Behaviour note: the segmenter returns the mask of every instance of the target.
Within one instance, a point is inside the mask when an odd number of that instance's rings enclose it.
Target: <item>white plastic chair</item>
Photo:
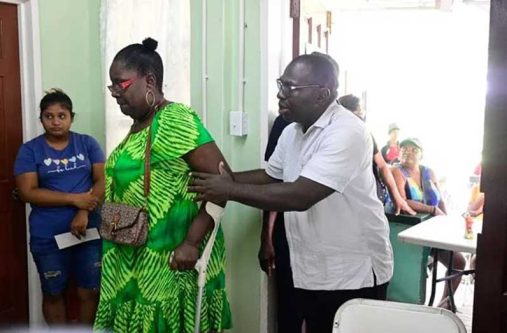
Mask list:
[[[337,311],[334,320],[333,329],[332,333],[425,333],[429,332],[434,333],[466,333],[466,329],[462,321],[453,312],[440,308],[435,308],[422,305],[365,299],[353,299],[343,304]]]

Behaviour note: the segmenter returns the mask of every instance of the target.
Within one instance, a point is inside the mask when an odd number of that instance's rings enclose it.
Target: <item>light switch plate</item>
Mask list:
[[[233,136],[244,136],[248,134],[248,117],[246,112],[238,111],[231,111],[230,114],[230,134]]]

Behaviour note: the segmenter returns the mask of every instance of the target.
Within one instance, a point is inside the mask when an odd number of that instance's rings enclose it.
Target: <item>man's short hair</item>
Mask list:
[[[339,85],[338,81],[339,73],[339,66],[335,59],[330,56],[330,55],[323,53],[315,51],[316,52],[312,52],[311,55],[319,57],[321,57],[321,59],[326,61],[330,64],[331,64],[334,70],[334,74],[336,81],[336,89],[337,89]]]
[[[292,62],[302,62],[312,67],[311,73],[312,73],[311,81],[322,85],[328,88],[333,92],[337,90],[338,86],[338,70],[339,72],[338,64],[328,55],[321,53],[315,52],[311,54],[302,55],[295,58]]]
[[[357,111],[360,106],[360,99],[356,96],[352,94],[342,96],[338,99],[338,103],[350,111],[354,112]]]

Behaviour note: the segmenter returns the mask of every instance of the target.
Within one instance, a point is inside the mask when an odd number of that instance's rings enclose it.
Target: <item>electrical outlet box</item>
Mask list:
[[[238,111],[231,111],[230,114],[230,135],[235,136],[246,136],[248,133],[248,119],[247,114],[246,112]]]

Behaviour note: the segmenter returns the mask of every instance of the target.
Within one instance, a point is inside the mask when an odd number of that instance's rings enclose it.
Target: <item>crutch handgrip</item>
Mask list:
[[[206,271],[208,263],[215,240],[216,236],[220,223],[222,217],[224,213],[224,208],[211,202],[207,202],[205,208],[206,212],[211,216],[214,222],[214,227],[211,233],[203,252],[202,252],[201,256],[196,263],[195,268],[198,272],[198,287],[204,287],[206,280]]]
[[[213,218],[215,225],[219,224],[224,213],[224,208],[212,202],[206,202],[205,211]]]

